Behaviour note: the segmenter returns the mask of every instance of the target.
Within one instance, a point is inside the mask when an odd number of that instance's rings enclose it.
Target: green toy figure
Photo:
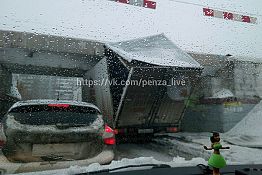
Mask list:
[[[211,147],[209,148],[206,146],[204,146],[204,149],[207,150],[214,150],[213,154],[211,156],[208,161],[208,165],[212,167],[213,167],[213,175],[220,175],[219,169],[224,167],[226,166],[226,162],[222,155],[220,155],[220,149],[230,149],[230,147],[222,147],[222,145],[220,143],[220,137],[218,132],[213,132],[213,136],[210,137],[211,145]]]

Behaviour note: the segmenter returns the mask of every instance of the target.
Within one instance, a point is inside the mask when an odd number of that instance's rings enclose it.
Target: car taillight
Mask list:
[[[106,124],[105,127],[105,132],[108,133],[114,133],[113,129],[111,128]]]
[[[106,123],[105,128],[105,132],[103,136],[104,143],[108,145],[114,145],[116,143],[114,131],[112,128],[110,128]]]
[[[110,145],[114,145],[116,142],[115,138],[105,138],[104,141],[105,144]]]
[[[167,132],[173,133],[178,132],[178,128],[176,127],[168,127],[167,130]]]
[[[3,138],[0,137],[0,148],[2,148],[5,145],[5,140]],[[3,132],[3,129],[2,128],[3,126],[2,126],[2,123],[0,123],[0,132]],[[2,133],[2,134],[4,134]],[[1,134],[1,133],[0,133]]]
[[[4,140],[0,140],[0,148],[3,148],[4,144],[5,146],[5,141]]]

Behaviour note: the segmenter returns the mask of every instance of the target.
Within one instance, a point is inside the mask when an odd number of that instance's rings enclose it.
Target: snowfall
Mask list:
[[[182,50],[192,52],[225,55],[229,53],[235,56],[242,56],[256,58],[261,58],[262,53],[261,46],[262,38],[261,31],[261,9],[262,5],[261,1],[254,0],[250,1],[206,0],[199,1],[191,0],[182,0],[178,1],[172,0],[155,0],[158,6],[155,10],[138,7],[121,3],[116,3],[109,0],[48,0],[43,1],[27,0],[0,0],[1,4],[0,9],[0,30],[16,31],[76,38],[80,38],[104,42],[117,42],[164,33],[170,39]],[[217,9],[223,9],[257,17],[257,24],[253,25],[211,18],[207,18],[202,14],[204,6]],[[255,60],[260,61],[260,59]]]
[[[1,0],[0,15],[1,30],[12,30],[24,32],[30,32],[69,37],[89,39],[100,41],[112,41],[116,42],[155,34],[164,33],[182,49],[188,51],[195,51],[214,54],[229,53],[236,55],[241,54],[256,57],[261,56],[261,21],[261,1],[253,1],[251,4],[248,0],[239,4],[239,1],[228,4],[223,1],[208,1],[200,6],[194,6],[194,1],[189,0],[188,3],[171,2],[167,0],[157,1],[158,5],[156,11],[129,6],[121,4],[116,5],[109,1],[94,1],[72,0],[65,4],[62,0],[52,1],[53,0],[35,2],[34,0],[21,1],[17,0]],[[45,171],[28,173],[23,174],[36,174],[40,175],[51,174],[72,174],[81,173],[113,168],[130,165],[153,164],[167,164],[173,167],[190,166],[195,166],[198,164],[206,164],[211,152],[203,149],[204,145],[210,146],[209,137],[211,133],[182,133],[170,134],[168,138],[156,139],[156,142],[168,147],[168,154],[172,156],[172,160],[168,161],[159,160],[156,155],[145,157],[129,158],[125,158],[115,161],[108,165],[100,165],[96,163],[86,166],[72,166],[66,169]],[[221,153],[227,161],[227,164],[262,164],[262,136],[259,134],[262,133],[262,103],[259,103],[248,113],[246,117],[233,128],[229,132],[221,134],[222,146],[230,146],[230,150],[222,150]],[[227,23],[216,19],[212,19],[213,23],[208,23],[206,18],[202,18],[202,13],[195,13],[202,10],[202,6],[207,6],[216,7],[222,9],[226,8],[236,11],[244,12],[252,15],[259,16],[257,25],[247,25],[240,23]],[[177,16],[187,13],[192,15],[183,15],[184,20],[173,20],[171,16]],[[107,15],[113,11],[117,11],[119,15]],[[3,163],[0,156],[0,171]],[[171,10],[177,6],[179,10]],[[167,13],[168,10],[174,12],[171,14]],[[196,27],[192,33],[192,26]],[[6,173],[12,173],[11,169]],[[71,11],[75,14],[67,13]],[[221,27],[216,27],[219,23]],[[225,40],[225,36],[230,39]],[[100,10],[101,13],[95,13]],[[133,27],[135,23],[137,27]],[[188,10],[190,8],[195,10]],[[215,42],[215,44],[209,44]]]
[[[207,161],[212,151],[207,151],[203,149],[204,145],[210,146],[210,141],[209,139],[210,133],[191,133],[179,132],[181,133],[169,134],[169,137],[154,139],[158,144],[163,145],[163,151],[166,147],[165,153],[167,151],[169,156],[173,156],[171,160],[160,160],[161,155],[156,154],[153,152],[147,152],[147,157],[125,158],[116,161],[112,161],[110,165],[101,165],[97,163],[90,164],[89,166],[72,166],[66,169],[42,171],[41,172],[21,173],[27,175],[33,174],[42,175],[52,174],[54,175],[59,174],[59,175],[63,174],[67,175],[72,174],[90,172],[105,169],[111,169],[119,167],[131,165],[152,164],[166,164],[172,167],[196,166],[198,164],[207,164]],[[221,142],[223,146],[230,146],[230,150],[222,150],[221,153],[225,158],[228,165],[245,164],[262,164],[262,138],[261,134],[262,130],[262,102],[260,102],[237,124],[229,131],[225,133],[221,133]],[[139,151],[144,151],[138,147],[135,154],[139,155]],[[142,169],[140,168],[129,168],[123,170],[138,169]],[[11,169],[6,172],[8,173],[12,173]],[[141,167],[144,168],[149,168],[147,167]]]

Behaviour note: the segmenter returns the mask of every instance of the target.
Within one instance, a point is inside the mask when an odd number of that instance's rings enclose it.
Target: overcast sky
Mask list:
[[[155,34],[164,33],[177,45],[182,49],[186,51],[225,55],[228,54],[262,58],[262,0],[252,0],[248,1],[242,0],[233,0],[229,1],[223,0],[201,0],[196,2],[195,0],[157,0],[157,6],[156,10],[133,6],[106,0],[14,0],[0,0],[0,29],[5,30],[23,31],[88,39],[104,41],[118,41],[141,37]],[[233,12],[240,14],[253,16],[257,18],[257,24],[251,24],[203,16],[203,7],[208,7],[219,10]]]

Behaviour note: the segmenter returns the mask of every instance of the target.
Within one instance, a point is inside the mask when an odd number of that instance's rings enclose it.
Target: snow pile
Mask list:
[[[12,85],[10,91],[10,95],[20,100],[22,99],[21,93],[20,95],[18,88],[17,87],[17,86],[18,85]]]
[[[167,145],[169,149],[169,153],[172,155],[186,156],[188,158],[197,157],[201,157],[207,160],[209,159],[213,151],[210,151],[204,150],[203,145],[210,146],[211,143],[209,138],[211,134],[209,133],[186,133],[180,132],[182,133],[169,134],[170,138],[163,140],[164,139],[157,141],[163,143],[163,145]],[[221,144],[224,146],[228,146],[231,148],[227,150],[221,150],[221,155],[225,158],[228,165],[252,164],[261,164],[262,162],[262,153],[261,149],[255,148],[250,148],[236,145],[232,145],[223,141],[225,141],[225,136],[222,132],[221,135]]]
[[[225,134],[225,140],[230,143],[243,146],[254,147],[262,147],[262,120],[262,102],[260,102],[247,114],[245,118],[241,120],[238,124]]]
[[[232,92],[230,90],[226,89],[223,88],[223,89],[213,94],[212,98],[224,98],[233,97],[234,96]]]
[[[140,158],[131,159],[127,159],[125,158],[121,160],[117,161],[112,161],[112,163],[108,165],[101,165],[97,163],[94,163],[86,167],[74,166],[69,167],[71,168],[56,170],[38,172],[24,173],[21,174],[28,175],[69,175],[73,174],[90,172],[97,171],[105,169],[110,169],[131,165],[154,164],[166,164],[171,166],[172,167],[197,166],[195,165],[200,164],[207,164],[207,163],[204,159],[200,158],[194,158],[190,160],[185,160],[184,158],[180,157],[174,157],[173,161],[168,162],[158,161],[151,157],[138,157]],[[132,170],[143,169],[152,168],[146,166],[144,167],[131,168],[127,168],[117,171],[123,171]]]
[[[254,136],[262,136],[261,134],[262,132],[262,101],[256,105],[244,118],[229,131],[225,134],[233,136],[237,135]]]
[[[196,61],[188,54],[182,50],[178,47],[163,34],[158,34],[160,35],[156,35],[127,41],[112,43],[108,43],[106,46],[110,48],[125,59],[130,62],[133,60],[136,60],[152,64],[164,66],[171,66],[197,68],[201,68],[200,64]]]

